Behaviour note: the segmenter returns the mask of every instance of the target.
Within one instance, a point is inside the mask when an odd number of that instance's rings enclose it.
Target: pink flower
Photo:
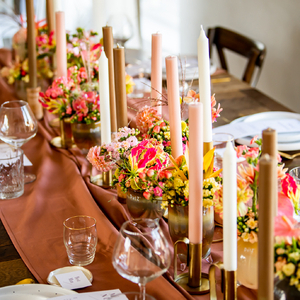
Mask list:
[[[154,195],[157,197],[162,197],[162,192],[163,192],[161,188],[157,186],[158,187],[155,187],[153,191],[154,191]]]
[[[150,177],[152,177],[154,174],[154,170],[153,169],[149,169],[147,172],[147,176]]]
[[[237,156],[237,158],[240,158],[243,154],[243,152],[248,150],[248,147],[245,145],[241,145],[239,146],[238,146],[235,148]]]
[[[146,174],[144,173],[139,173],[140,180],[141,178],[144,182],[146,179]]]
[[[251,145],[255,143],[258,138],[258,135],[257,135],[253,137],[250,142]]]
[[[255,147],[256,148],[249,148],[248,152],[245,153],[244,156],[246,158],[248,157],[254,159],[258,157],[259,153],[259,148]]]
[[[297,184],[294,178],[288,174],[286,174],[286,176],[281,180],[282,192],[288,197],[289,197],[289,193],[291,193],[295,194],[297,189]]]
[[[143,196],[148,200],[150,200],[151,196],[151,193],[146,191],[144,193],[143,191]]]
[[[74,100],[72,104],[74,110],[75,110],[79,117],[83,117],[87,116],[88,112],[88,108],[86,104],[86,102],[84,98],[79,98],[75,100]]]
[[[156,125],[153,129],[154,134],[155,133],[159,133],[160,131],[160,126]]]

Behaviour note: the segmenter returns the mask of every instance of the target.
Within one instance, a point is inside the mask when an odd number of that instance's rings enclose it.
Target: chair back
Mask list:
[[[215,45],[220,59],[221,67],[228,71],[228,67],[225,55],[223,49],[228,49],[245,57],[249,59],[245,69],[242,80],[250,84],[252,82],[251,86],[256,86],[257,82],[259,78],[262,67],[266,54],[266,46],[262,43],[249,38],[238,33],[232,31],[225,28],[220,27],[208,28],[208,34],[207,34],[209,41],[210,56],[212,56],[212,49],[213,45]],[[252,78],[254,73],[255,67],[258,67],[258,72],[255,78]]]

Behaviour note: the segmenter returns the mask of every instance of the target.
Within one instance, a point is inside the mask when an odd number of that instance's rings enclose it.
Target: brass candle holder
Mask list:
[[[205,294],[209,292],[210,287],[209,282],[208,275],[202,272],[202,243],[197,244],[191,243],[186,237],[182,240],[177,241],[174,245],[174,281],[188,292],[191,294]],[[189,272],[177,275],[177,245],[180,243],[184,243],[188,246],[187,257],[187,264],[189,268]]]
[[[217,262],[219,263],[212,264],[210,267],[209,271],[210,293],[210,300],[217,300],[215,271],[217,267],[218,268],[219,268],[221,272],[221,290],[223,294],[223,299],[226,300],[237,300],[237,286],[236,271],[228,271],[224,269],[224,266],[222,262]]]
[[[204,155],[208,152],[213,148],[213,141],[209,142],[203,142],[203,155]]]
[[[39,98],[39,93],[41,89],[40,87],[35,87],[37,88],[28,88],[26,89],[27,95],[27,101],[33,113],[38,120],[41,120],[43,117],[43,108],[41,104],[38,100]]]

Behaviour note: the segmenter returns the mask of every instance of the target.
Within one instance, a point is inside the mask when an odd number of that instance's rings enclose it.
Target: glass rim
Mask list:
[[[123,295],[135,295],[140,296],[140,292],[130,291],[132,292],[121,292],[111,296],[108,298],[106,299],[108,300],[119,297]],[[146,293],[145,296],[149,297],[149,298],[154,300],[156,299],[152,296]]]
[[[136,228],[138,229],[138,227],[134,225],[139,224],[136,222],[141,221],[151,222],[156,226],[153,228],[149,227],[153,230],[150,231],[156,231],[160,229],[160,224],[159,226],[158,220],[154,219],[146,218],[140,218],[138,219],[133,219],[125,221],[122,225],[120,229],[120,233],[122,231],[127,234],[129,235],[136,236],[146,236],[150,234],[150,232],[136,232],[126,229],[126,227],[128,224],[132,224]]]
[[[29,105],[27,104],[29,103],[24,100],[11,100],[13,101],[8,101],[4,102],[1,106],[1,108],[10,109],[15,109],[21,107]],[[18,103],[23,104],[18,107],[10,107],[5,105],[10,104],[13,103]]]
[[[14,151],[17,151],[17,155],[13,157],[8,157],[4,158],[0,157],[0,161],[6,161],[8,160],[17,158],[23,156],[24,152],[21,148],[18,148],[12,147],[8,144],[3,143],[8,147],[5,148],[10,149]]]
[[[77,216],[73,216],[66,219],[63,223],[64,227],[71,230],[82,230],[91,228],[97,225],[95,224],[97,223],[95,218],[90,216],[84,215],[75,215]],[[94,220],[94,224],[92,224],[92,225],[79,228],[77,228],[71,227],[66,225],[66,222],[70,220],[76,218],[80,218],[78,217],[86,218]]]
[[[234,135],[230,134],[231,133],[221,132],[215,132],[217,133],[212,133],[212,137],[214,136],[215,135],[222,135],[220,134],[226,135],[230,137],[230,139],[226,140],[215,140],[212,138],[213,140],[213,142],[221,142],[234,141]]]

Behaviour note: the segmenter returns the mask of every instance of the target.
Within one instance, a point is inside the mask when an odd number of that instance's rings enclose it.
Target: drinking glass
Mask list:
[[[69,260],[72,265],[81,266],[85,266],[91,264],[94,260],[97,242],[97,236],[96,221],[93,217],[80,215],[71,217],[65,220],[63,224],[64,226],[63,237]]]
[[[24,193],[24,176],[23,155],[23,151],[19,148],[15,149],[6,144],[2,144],[0,150],[0,199],[11,199],[16,198],[20,196]]]
[[[169,249],[169,245],[161,229],[157,220],[147,219],[134,219],[125,222],[122,226],[115,244],[112,259],[113,266],[121,276],[139,285],[140,289],[141,299],[145,299],[145,285],[166,272],[170,265],[171,261],[171,255]]]
[[[11,145],[16,148],[20,148],[23,144],[27,142],[35,136],[37,132],[38,126],[37,121],[28,104],[28,103],[22,100],[16,100],[12,101],[9,101],[2,104],[0,110],[0,139],[6,143]],[[30,174],[24,173],[24,183],[33,182],[36,178],[35,174]]]
[[[112,26],[114,43],[124,47],[125,43],[133,36],[133,26],[131,22],[128,17],[124,14],[114,14],[109,18],[107,22],[109,26]]]
[[[222,163],[223,157],[226,147],[228,141],[230,141],[234,147],[234,137],[232,134],[226,133],[213,133],[212,137],[213,141],[213,145],[215,149],[214,164],[214,166],[220,169],[221,167],[222,169]]]

